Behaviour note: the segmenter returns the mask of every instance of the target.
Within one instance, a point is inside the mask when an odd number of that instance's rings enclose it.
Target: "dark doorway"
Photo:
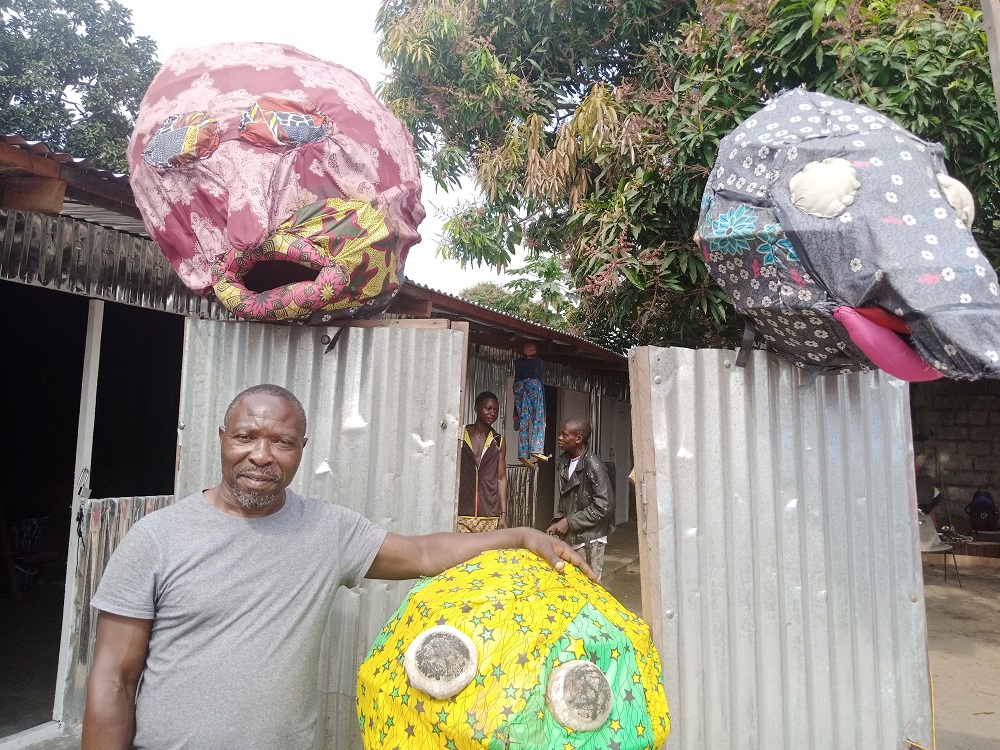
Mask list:
[[[117,304],[106,303],[104,313],[91,472],[91,498],[102,498],[172,494],[173,488],[179,407],[184,318],[178,315]]]
[[[548,527],[554,514],[555,492],[555,458],[558,454],[557,440],[559,429],[557,412],[558,396],[558,388],[551,386],[544,386],[544,393],[546,412],[546,423],[544,449],[545,454],[553,458],[547,462],[538,462],[536,508],[535,519],[537,528],[544,530]]]
[[[0,734],[0,739],[51,720],[55,695],[73,498],[78,478],[74,477],[89,304],[85,297],[8,282],[0,282],[0,341],[6,366],[0,369],[0,385],[9,433],[18,450],[5,482],[0,483],[0,499],[11,548],[0,585]],[[90,476],[91,498],[172,494],[183,341],[183,316],[106,302],[104,306]]]
[[[0,280],[0,351],[4,352],[0,378],[5,428],[10,448],[16,449],[0,488],[0,508],[11,549],[0,549],[5,570],[0,585],[0,683],[4,697],[0,702],[0,738],[52,719],[62,620],[67,550],[75,479],[74,474],[88,308],[87,298]]]

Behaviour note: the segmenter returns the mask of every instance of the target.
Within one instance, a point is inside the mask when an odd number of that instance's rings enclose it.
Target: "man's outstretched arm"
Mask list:
[[[132,747],[135,730],[135,699],[137,686],[144,667],[148,649],[152,620],[132,618],[101,611],[99,617],[93,663],[88,680],[82,739],[82,750],[127,750]]]
[[[440,533],[421,536],[402,536],[391,533],[387,535],[366,576],[371,579],[400,580],[435,575],[448,568],[466,561],[487,550],[511,548],[523,548],[533,552],[547,561],[557,570],[562,571],[567,561],[574,565],[596,582],[596,577],[586,562],[563,541],[531,528],[521,527],[480,533]]]

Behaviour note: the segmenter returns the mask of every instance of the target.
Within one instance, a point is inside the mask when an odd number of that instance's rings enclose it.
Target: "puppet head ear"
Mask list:
[[[936,179],[945,197],[949,203],[956,211],[965,225],[971,229],[975,216],[975,207],[972,194],[963,183],[943,173],[937,173]]]
[[[460,630],[449,625],[437,625],[423,631],[415,637],[405,652],[404,669],[412,687],[437,699],[451,698],[461,692],[474,678],[478,671],[478,652],[471,638]]]

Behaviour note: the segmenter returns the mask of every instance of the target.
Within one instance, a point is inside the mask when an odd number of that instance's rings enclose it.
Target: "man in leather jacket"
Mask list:
[[[557,443],[561,450],[556,466],[559,483],[559,495],[556,516],[547,530],[548,534],[561,537],[585,558],[600,580],[608,534],[614,531],[615,497],[608,473],[602,461],[589,448],[592,427],[588,420],[580,418],[566,420],[561,427]]]

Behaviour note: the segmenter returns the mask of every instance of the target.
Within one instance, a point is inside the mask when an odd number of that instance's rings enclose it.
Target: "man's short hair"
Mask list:
[[[297,397],[290,391],[280,386],[272,384],[259,384],[242,390],[229,404],[224,415],[223,426],[226,427],[233,410],[242,400],[251,395],[263,394],[281,398],[287,400],[295,406],[303,422],[303,434],[306,434],[307,418],[303,405]]]
[[[488,391],[484,391],[477,395],[475,402],[475,406],[477,407],[485,400],[491,398],[495,400],[499,403],[499,400],[495,393]]]
[[[581,436],[584,444],[588,444],[592,434],[592,427],[590,421],[585,418],[578,417],[565,420],[564,424],[571,431]]]

